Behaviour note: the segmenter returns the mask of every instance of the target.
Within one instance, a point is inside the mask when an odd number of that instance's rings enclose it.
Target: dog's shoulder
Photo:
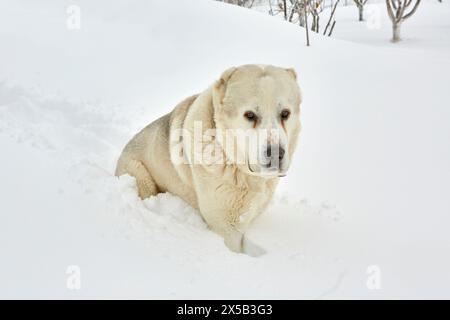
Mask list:
[[[170,130],[174,129],[178,129],[182,128],[184,122],[187,114],[188,114],[189,110],[196,99],[198,98],[199,94],[195,94],[185,99],[178,104],[173,110],[170,115],[169,122],[169,126]]]

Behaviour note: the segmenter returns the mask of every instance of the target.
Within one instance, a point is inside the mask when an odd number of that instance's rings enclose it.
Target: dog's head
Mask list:
[[[235,159],[241,170],[249,174],[269,177],[278,176],[284,176],[289,167],[300,129],[300,110],[301,96],[297,81],[296,72],[292,69],[287,69],[266,65],[246,65],[226,70],[213,87],[214,118],[216,127],[227,134],[222,146],[228,158]]]

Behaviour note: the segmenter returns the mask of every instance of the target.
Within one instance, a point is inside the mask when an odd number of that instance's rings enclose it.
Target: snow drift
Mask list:
[[[1,153],[0,206],[0,297],[5,298],[447,298],[450,294],[448,225],[450,221],[450,154],[448,146],[450,111],[447,75],[450,70],[449,46],[426,50],[365,45],[315,36],[312,48],[305,47],[303,29],[254,11],[205,0],[149,1],[77,1],[81,12],[81,30],[66,28],[67,4],[49,1],[31,2],[6,0],[0,4],[0,140]],[[269,252],[257,259],[228,252],[220,237],[208,230],[198,213],[178,198],[165,193],[141,202],[132,177],[113,177],[115,163],[124,144],[138,129],[171,110],[184,97],[203,90],[229,66],[247,63],[266,63],[297,68],[304,98],[300,144],[288,176],[281,183],[271,207],[251,226],[250,237]],[[78,266],[82,277],[79,291],[67,288],[68,266]],[[375,289],[366,285],[374,265],[381,275],[381,288]],[[429,3],[424,3],[423,15],[436,13]],[[442,12],[450,14],[450,6],[442,3]],[[449,32],[448,22],[440,32]]]

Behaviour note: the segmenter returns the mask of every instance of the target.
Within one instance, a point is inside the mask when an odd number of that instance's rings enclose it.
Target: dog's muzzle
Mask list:
[[[264,153],[260,162],[262,166],[263,167],[270,170],[271,171],[276,171],[275,170],[279,171],[282,167],[282,163],[285,155],[285,150],[282,146],[278,145],[269,145]]]

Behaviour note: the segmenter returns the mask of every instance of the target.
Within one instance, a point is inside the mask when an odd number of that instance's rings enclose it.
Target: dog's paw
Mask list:
[[[226,237],[224,242],[228,248],[232,251],[238,253],[242,253],[254,257],[258,257],[266,253],[264,249],[254,243],[242,234],[240,233],[234,233],[233,236]]]
[[[227,247],[232,251],[236,253],[242,253],[243,235],[244,234],[239,233],[235,232],[237,233],[233,233],[224,238],[224,242]]]
[[[247,237],[243,236],[242,245],[242,253],[246,254],[253,257],[258,257],[266,253],[266,251],[261,247],[250,240]]]

